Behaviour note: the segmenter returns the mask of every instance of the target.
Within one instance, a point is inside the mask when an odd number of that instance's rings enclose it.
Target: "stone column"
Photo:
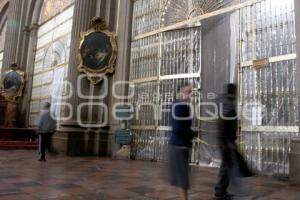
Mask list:
[[[117,36],[118,53],[117,54],[117,61],[114,75],[112,79],[112,83],[119,81],[129,81],[130,57],[131,38],[132,24],[133,1],[129,0],[118,0],[116,12],[116,20],[114,25]],[[119,121],[115,120],[112,116],[112,112],[110,112],[109,119],[110,133],[108,139],[108,154],[113,156],[117,149],[118,150],[119,146],[115,144],[114,138],[114,134],[115,130],[119,128]],[[123,96],[127,95],[128,91],[128,84],[121,84],[116,87],[115,91],[118,96]],[[125,99],[118,99],[114,96],[110,95],[108,103],[110,111],[112,111],[112,108],[115,103],[124,102],[128,101]]]
[[[31,96],[33,79],[34,69],[35,54],[37,45],[37,38],[38,40],[37,34],[39,26],[36,24],[32,24],[27,30],[30,36],[27,51],[27,57],[26,68],[27,80],[24,91],[20,106],[20,113],[25,113],[21,115],[20,116],[19,121],[23,123],[23,127],[27,127],[29,126],[30,106],[30,100]]]
[[[113,149],[118,145],[114,145],[114,133],[119,125],[118,121],[113,120],[112,115],[113,98],[112,95],[112,86],[115,81],[127,80],[128,78],[129,57],[128,50],[128,41],[130,42],[131,25],[132,1],[128,0],[97,0],[97,6],[96,15],[105,19],[108,29],[113,32],[117,35],[117,43],[118,49],[117,62],[115,66],[115,71],[113,75],[108,75],[108,85],[105,89],[103,84],[99,84],[95,86],[93,95],[96,95],[103,92],[104,90],[108,90],[108,95],[103,99],[97,101],[106,104],[109,112],[105,114],[108,118],[108,122],[107,126],[98,129],[93,132],[89,132],[89,138],[94,138],[94,155],[105,156],[109,156],[113,155]],[[118,87],[118,94],[124,94],[121,92],[125,92],[127,85]],[[99,112],[98,115],[98,120],[100,123],[103,119],[103,113]]]
[[[116,17],[119,10],[116,9],[118,4],[118,7],[122,1],[118,0],[106,0],[106,7],[105,20],[108,26],[108,29],[112,31],[116,30],[115,21],[117,20]],[[127,2],[126,0],[124,1]],[[125,17],[124,15],[123,17]]]
[[[97,0],[96,11],[96,16],[99,17],[105,18],[106,2],[106,0]]]
[[[21,18],[19,22],[20,24],[20,29],[19,27],[17,46],[15,56],[16,56],[15,60],[24,71],[26,70],[26,66],[25,65],[27,61],[27,49],[30,36],[30,35],[27,29],[28,29],[28,26],[27,15],[30,5],[33,2],[29,1],[22,1],[22,5]]]
[[[86,134],[84,135],[85,143],[85,150],[86,154],[91,155],[105,156],[109,155],[108,150],[108,141],[110,130],[109,124],[104,127],[93,129],[91,128],[86,130]],[[105,21],[109,31],[115,32],[116,8],[117,0],[97,0],[96,5],[96,17],[102,17]],[[108,75],[108,84],[106,85],[102,82],[96,85],[85,85],[86,90],[83,92],[87,95],[94,96],[98,96],[102,94],[106,91],[108,91],[108,95],[102,99],[97,99],[89,100],[89,102],[98,103],[103,103],[108,106],[109,99],[110,95],[109,91],[111,91],[112,79],[113,75]],[[83,115],[80,117],[83,119],[87,118],[88,123],[93,124],[100,124],[103,120],[104,114],[106,117],[108,113],[103,113],[103,110],[96,106],[92,108],[86,108],[87,112],[84,111]]]
[[[84,118],[88,119],[86,113],[83,113],[83,116],[77,116],[77,108],[80,103],[87,100],[80,99],[77,94],[77,90],[82,89],[77,87],[77,79],[80,74],[77,69],[78,63],[78,58],[77,56],[80,39],[80,33],[87,30],[92,19],[95,15],[96,5],[96,0],[75,0],[74,8],[73,25],[71,37],[70,56],[67,79],[69,83],[73,86],[73,94],[71,98],[65,101],[72,105],[73,117],[68,121],[63,121],[59,130],[54,136],[53,144],[56,151],[68,154],[69,155],[83,155],[85,147],[84,148],[85,143],[84,141],[86,129],[79,127],[77,120],[78,117]],[[88,90],[89,86],[89,82],[84,79],[83,88],[84,90]],[[66,115],[68,115],[68,109],[66,106]]]
[[[77,53],[78,55],[78,51],[80,39],[80,33],[87,30],[93,17],[95,16],[95,12],[96,0],[75,0],[75,5],[73,21],[73,25],[71,37],[70,54],[69,66],[68,71],[68,76],[67,80],[73,85],[73,89],[74,89],[72,97],[68,100],[67,100],[70,104],[74,105],[73,108],[73,112],[74,114],[72,119],[72,123],[76,121],[77,120],[77,116],[76,111],[77,111],[77,107],[76,107],[80,102],[81,101],[76,93],[79,88],[77,88],[77,79],[80,73],[78,72],[77,67],[79,63]],[[86,81],[87,87],[89,83],[87,80]]]
[[[18,64],[18,66],[22,67],[21,58],[22,52],[19,52],[19,48],[21,49],[26,34],[24,34],[26,13],[27,9],[27,3],[26,1],[18,0],[11,0],[10,3],[8,10],[7,27],[6,36],[6,40],[4,48],[4,52],[3,63],[2,71],[6,70],[8,68],[10,64],[14,62]]]
[[[25,70],[27,75],[27,79],[23,95],[20,99],[18,107],[18,113],[25,113],[20,115],[18,119],[19,127],[25,128],[29,126],[30,106],[31,95],[32,91],[33,78],[35,59],[37,45],[39,24],[38,26],[41,11],[43,4],[43,0],[28,0],[27,5],[28,3],[28,8],[26,13],[26,19],[27,26],[26,26],[24,34],[26,34],[26,37],[23,42],[22,48],[20,47],[18,48],[23,69]]]
[[[4,47],[4,55],[3,59],[2,72],[8,69],[11,63],[16,63],[23,71],[27,72],[26,62],[27,62],[28,43],[30,36],[27,25],[28,13],[28,9],[32,3],[31,1],[11,0],[9,6],[8,11],[7,24],[6,37],[6,41]],[[24,119],[25,115],[17,115],[16,126],[19,127],[24,127],[25,123]],[[23,113],[22,105],[23,103],[21,97],[17,107],[17,113]]]

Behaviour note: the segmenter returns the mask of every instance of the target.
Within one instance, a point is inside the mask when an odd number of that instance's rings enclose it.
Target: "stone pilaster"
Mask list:
[[[84,81],[83,86],[83,92],[86,96],[89,94],[95,96],[101,94],[104,89],[108,90],[108,96],[101,100],[93,100],[93,102],[99,102],[104,103],[108,106],[109,112],[109,121],[108,126],[98,129],[84,128],[80,128],[77,122],[77,118],[86,119],[92,122],[102,119],[102,115],[96,112],[85,112],[78,116],[76,115],[78,105],[83,102],[87,102],[88,100],[79,98],[77,94],[74,94],[67,102],[73,106],[73,115],[72,120],[63,122],[61,127],[54,137],[54,144],[57,151],[66,153],[69,155],[91,155],[91,154],[103,156],[108,155],[112,155],[114,140],[114,131],[120,124],[111,117],[111,110],[114,102],[119,102],[120,100],[114,98],[111,93],[112,85],[114,81],[128,80],[128,76],[130,55],[130,45],[132,10],[132,0],[100,0],[90,1],[80,0],[75,2],[75,11],[73,21],[73,26],[69,66],[68,81],[73,84],[73,89],[76,93],[80,88],[77,88],[77,78],[79,74],[77,70],[77,51],[79,43],[79,37],[80,31],[86,31],[94,13],[96,16],[100,16],[104,18],[108,26],[109,30],[114,32],[117,34],[118,52],[117,62],[115,68],[115,72],[112,76],[108,76],[108,88],[104,88],[103,83],[96,85],[91,89],[90,85],[88,81]],[[117,90],[118,95],[126,94],[128,85],[120,85]],[[94,116],[99,114],[98,118]],[[96,110],[94,107],[92,111]]]
[[[86,141],[85,150],[91,154],[102,156],[110,156],[111,154],[109,149],[110,143],[110,139],[112,134],[110,124],[107,124],[107,126],[95,129],[87,129],[85,136]],[[89,123],[94,124],[98,124],[102,122],[104,117],[107,117],[111,110],[109,103],[111,95],[111,87],[113,80],[114,75],[108,75],[108,84],[106,85],[102,82],[94,86],[88,86],[85,93],[89,92],[89,95],[94,96],[98,96],[104,93],[105,90],[107,90],[107,96],[102,99],[96,99],[89,101],[95,103],[103,103],[108,106],[108,113],[104,113],[100,108],[94,107],[89,110],[92,112],[87,112],[88,118]],[[115,23],[116,25],[117,8],[118,0],[97,0],[96,7],[96,16],[104,18],[106,23],[109,30],[116,33],[116,28]],[[82,118],[86,118],[83,114]]]
[[[73,117],[68,121],[63,121],[60,128],[56,134],[54,135],[53,142],[55,150],[59,152],[65,153],[69,155],[84,155],[85,151],[86,137],[85,135],[88,134],[88,130],[87,130],[78,126],[77,119],[81,117],[82,120],[87,119],[87,113],[83,113],[81,116],[77,116],[77,109],[78,105],[82,102],[87,101],[79,98],[77,92],[79,90],[88,90],[89,86],[89,82],[84,79],[82,85],[83,83],[83,88],[78,88],[77,83],[77,79],[80,74],[77,69],[78,63],[77,55],[80,39],[80,33],[87,30],[92,19],[95,15],[96,5],[96,0],[75,0],[74,7],[74,11],[72,31],[71,37],[70,56],[67,79],[69,83],[73,86],[73,96],[65,101],[72,105]],[[66,108],[66,115],[68,115],[68,108]]]
[[[97,0],[96,11],[96,16],[99,17],[105,18],[106,2],[106,0]]]
[[[70,104],[74,105],[73,107],[73,111],[74,115],[73,116],[72,121],[76,121],[77,119],[76,110],[77,112],[77,106],[80,102],[81,101],[78,96],[76,92],[79,88],[77,88],[77,79],[80,73],[78,72],[77,67],[79,63],[78,62],[78,57],[77,57],[80,39],[80,33],[87,30],[92,19],[95,15],[96,0],[75,0],[75,6],[73,20],[73,25],[71,37],[70,56],[68,72],[68,80],[73,86],[74,91],[73,92],[73,96],[68,100],[67,100]],[[86,83],[88,86],[88,82],[86,79]]]
[[[4,50],[3,64],[2,71],[6,70],[9,66],[10,64],[14,62],[18,64],[18,65],[22,67],[22,52],[20,52],[19,48],[22,49],[22,47],[26,34],[24,34],[26,13],[27,9],[27,3],[26,1],[18,0],[11,0],[9,5],[8,12],[7,24],[6,39]]]
[[[131,36],[132,24],[133,1],[129,0],[119,0],[116,9],[116,18],[114,27],[117,35],[117,42],[118,46],[117,61],[114,75],[112,78],[112,83],[119,81],[129,81],[130,57]],[[112,116],[112,112],[109,112],[109,118],[110,134],[108,138],[108,150],[110,155],[114,155],[114,151],[118,150],[118,145],[115,145],[114,138],[114,134],[115,130],[119,128],[119,121],[115,120]],[[119,96],[126,96],[128,93],[128,84],[119,84],[115,89],[116,94]],[[126,99],[118,99],[114,96],[110,95],[108,103],[111,111],[113,106],[116,103],[127,101]]]
[[[27,48],[27,58],[26,67],[27,81],[25,87],[24,94],[21,101],[19,110],[20,113],[24,113],[25,114],[21,115],[19,121],[23,123],[23,127],[28,127],[29,125],[30,106],[30,102],[32,87],[33,80],[34,68],[35,55],[37,44],[37,38],[38,40],[37,34],[39,26],[36,24],[32,24],[27,30],[30,36],[29,37],[29,42]]]
[[[109,30],[113,31],[116,28],[115,23],[118,10],[117,9],[117,5],[121,5],[119,4],[123,1],[117,0],[106,0],[106,7],[105,20],[107,23]],[[127,2],[127,0],[124,1]]]
[[[27,73],[27,58],[28,46],[30,38],[30,31],[26,25],[28,17],[28,8],[30,7],[31,1],[11,0],[9,5],[8,12],[7,22],[6,39],[4,47],[4,55],[3,60],[2,71],[7,70],[11,63],[17,63],[18,66]],[[18,115],[17,118],[17,124],[16,122],[17,127],[25,127],[25,121],[26,115]],[[23,102],[21,97],[17,109],[17,113],[23,113],[24,109],[22,107]]]
[[[115,102],[119,102],[119,100],[115,99],[112,94],[112,87],[114,82],[119,81],[128,80],[129,65],[130,57],[130,39],[131,31],[132,9],[133,2],[130,0],[97,0],[97,6],[96,15],[104,18],[109,30],[113,32],[117,35],[117,45],[118,47],[117,62],[115,66],[115,71],[113,75],[108,77],[108,85],[105,89],[103,84],[99,84],[95,86],[93,95],[100,95],[95,92],[102,94],[104,90],[108,90],[108,95],[103,99],[96,101],[106,104],[108,108],[108,113],[105,113],[105,115],[108,119],[108,124],[106,127],[100,128],[94,131],[94,135],[90,134],[90,137],[93,137],[95,141],[94,145],[95,154],[102,156],[113,156],[115,151],[118,149],[118,145],[115,145],[114,139],[114,135],[115,131],[119,126],[119,122],[113,119],[112,114],[112,109]],[[126,94],[128,85],[119,85],[117,88],[117,94],[122,95]],[[103,113],[99,112],[98,119],[101,122],[103,119]]]

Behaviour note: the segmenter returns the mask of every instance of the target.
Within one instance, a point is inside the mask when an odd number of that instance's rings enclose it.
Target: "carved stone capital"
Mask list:
[[[39,25],[37,24],[32,24],[31,26],[30,24],[29,30],[31,35],[33,35],[37,34],[38,28],[39,30]]]

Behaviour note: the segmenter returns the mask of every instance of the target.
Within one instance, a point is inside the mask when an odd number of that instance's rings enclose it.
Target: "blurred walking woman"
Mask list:
[[[180,190],[181,198],[184,200],[188,200],[188,189],[190,188],[189,179],[189,164],[188,166],[189,158],[189,152],[192,145],[192,141],[194,134],[191,128],[192,123],[192,119],[190,117],[190,106],[189,108],[190,97],[192,90],[192,85],[186,84],[179,88],[178,94],[172,105],[171,120],[172,130],[170,139],[169,144],[169,161],[168,159],[169,180],[170,184],[179,188]]]

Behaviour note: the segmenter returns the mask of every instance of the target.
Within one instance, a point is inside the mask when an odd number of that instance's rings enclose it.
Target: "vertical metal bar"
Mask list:
[[[298,120],[298,101],[296,93],[296,81],[295,77],[296,71],[296,65],[295,61],[292,61],[292,70],[293,70],[291,75],[292,77],[293,87],[292,85],[293,89],[293,107],[294,113],[293,111],[294,115],[294,124],[296,124]]]
[[[149,44],[147,58],[148,65],[147,70],[147,77],[150,77],[151,75],[151,54],[154,43],[153,36],[149,37]]]
[[[271,70],[270,74],[271,78],[270,76],[270,96],[271,94],[270,99],[271,99],[270,106],[270,119],[269,123],[270,125],[274,125],[274,117],[275,113],[274,111],[276,103],[275,98],[276,100],[275,93],[274,82],[275,72],[273,64],[270,64],[270,72]]]
[[[151,153],[151,149],[150,151],[149,149],[151,145],[151,132],[152,131],[148,130],[146,132],[146,139],[145,137],[146,141],[146,144],[144,149],[145,159],[146,160],[151,160],[151,155],[152,157]]]
[[[275,95],[276,102],[275,109],[276,107],[275,111],[276,125],[279,125],[279,110],[280,112],[279,107],[279,70],[278,72],[279,65],[278,63],[274,63],[275,77],[274,81],[276,82],[276,86],[275,84],[276,88]]]
[[[144,62],[145,62],[143,74],[143,78],[146,78],[147,77],[148,65],[148,54],[150,43],[151,36],[146,38],[145,37],[146,43],[146,44],[144,48],[145,48],[145,53]]]
[[[272,16],[273,12],[272,14],[271,2],[272,1],[268,0],[266,2],[266,9],[267,15],[266,15],[268,34],[266,36],[266,42],[268,45],[269,46],[268,51],[268,57],[271,57],[272,56],[273,40],[273,29],[272,20]]]
[[[146,42],[145,38],[143,39],[141,39],[141,64],[139,68],[138,79],[143,78],[143,75],[145,63],[145,48]]]
[[[157,46],[156,48],[156,46],[157,42],[155,36],[153,36],[153,43],[154,43],[152,48],[151,49],[151,77],[155,76],[155,69],[156,63],[155,65],[156,51]]]
[[[281,174],[285,175],[286,173],[285,166],[286,168],[287,162],[288,160],[286,158],[289,152],[287,150],[286,146],[286,142],[288,138],[289,133],[283,133],[282,138],[282,169]]]
[[[280,95],[281,107],[281,111],[283,112],[280,112],[281,114],[280,124],[283,125],[284,125],[284,120],[286,115],[284,108],[285,95],[284,78],[284,74],[285,66],[283,61],[281,62],[280,63],[281,72],[280,77]]]
[[[255,154],[252,152],[254,151],[253,148],[253,136],[257,134],[255,133],[253,133],[253,134],[248,132],[248,135],[251,135],[249,136],[250,140],[250,148],[251,162],[251,167],[253,170],[255,165],[254,164],[254,158]]]
[[[279,28],[280,38],[280,55],[283,55],[284,53],[284,29],[283,14],[283,10],[284,6],[281,4],[279,4],[279,24],[280,30]]]
[[[154,44],[155,44],[154,38],[155,37],[151,36],[150,41],[148,52],[148,66],[147,73],[147,77],[151,77],[152,75],[152,60],[153,52],[152,52]]]
[[[175,61],[176,62],[175,67],[174,69],[176,70],[175,73],[179,73],[178,68],[179,70],[180,62],[180,57],[179,55],[180,45],[178,44],[179,32],[175,31],[173,33],[173,48],[174,46],[173,52],[174,50],[173,54],[174,52],[173,58]],[[168,74],[171,74],[172,73],[171,69]]]
[[[285,126],[290,126],[291,124],[291,117],[290,100],[290,86],[291,88],[290,82],[291,84],[290,79],[291,81],[290,77],[290,73],[291,75],[289,68],[290,68],[289,65],[289,61],[285,61],[286,69],[285,77],[286,87],[285,85],[286,89],[285,93],[286,99],[286,110],[287,116],[286,116],[287,118],[285,124]]]

